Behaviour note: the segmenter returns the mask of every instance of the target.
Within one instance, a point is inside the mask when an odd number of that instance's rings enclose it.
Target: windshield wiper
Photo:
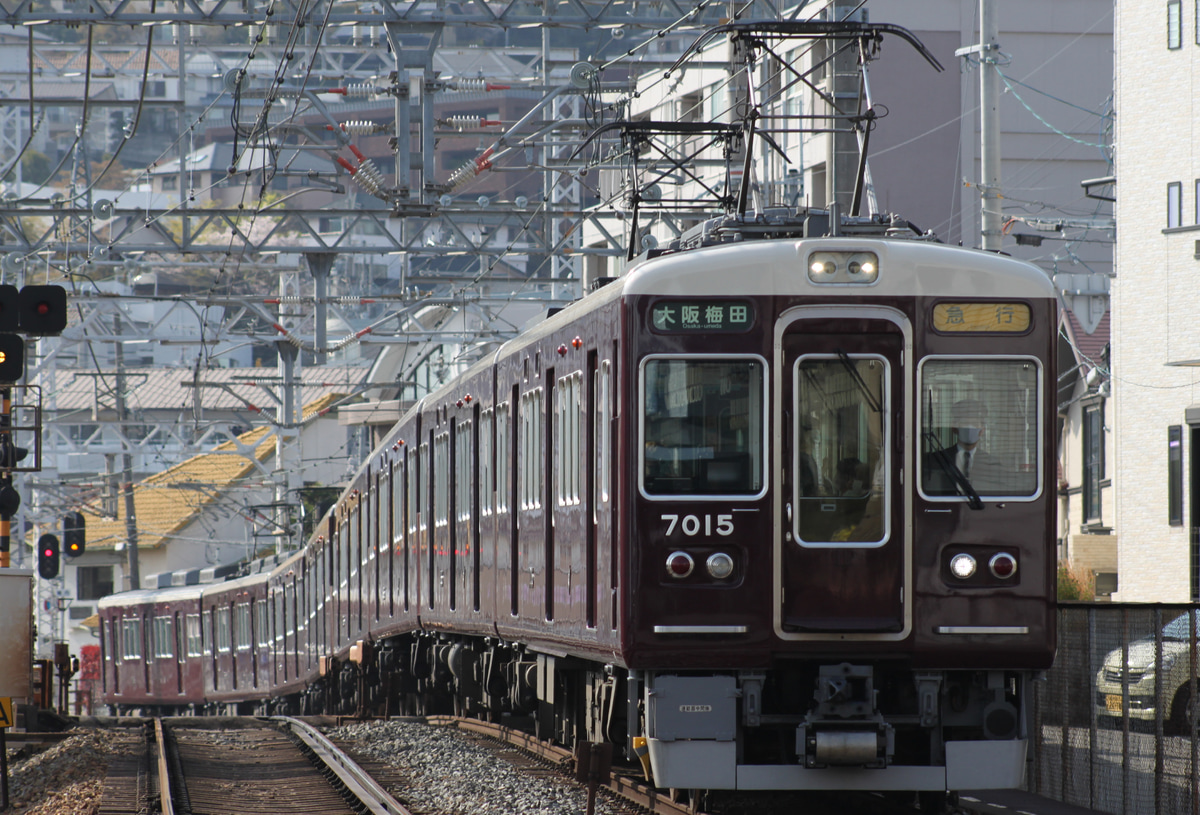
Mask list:
[[[850,374],[856,385],[862,393],[868,402],[874,413],[882,413],[882,404],[871,391],[847,353],[843,349],[839,348],[835,350],[845,370]]]
[[[979,495],[967,477],[956,465],[953,458],[940,444],[932,431],[926,431],[924,435],[931,448],[931,457],[935,459],[944,472],[949,475],[961,491],[967,496],[969,508],[973,510],[983,510],[983,504]]]

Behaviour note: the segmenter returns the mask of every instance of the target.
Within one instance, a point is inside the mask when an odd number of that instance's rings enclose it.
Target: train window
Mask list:
[[[152,644],[154,658],[172,658],[174,654],[173,642],[174,638],[173,621],[170,617],[162,616],[152,618]]]
[[[925,359],[920,366],[921,412],[921,449],[919,482],[923,496],[932,500],[974,500],[973,496],[1013,500],[1032,500],[1040,493],[1041,441],[1045,431],[1041,423],[1041,371],[1039,362],[1032,358],[993,358],[938,357]]]
[[[269,609],[267,602],[259,602],[255,605],[256,615],[257,641],[259,648],[265,649],[269,649],[271,642],[268,613]]]
[[[199,657],[203,655],[200,615],[196,614],[189,614],[185,616],[184,624],[186,631],[186,653],[187,657]]]
[[[417,492],[418,529],[423,530],[427,527],[428,497],[429,488],[427,470],[423,472],[420,463],[429,461],[429,442],[422,442],[418,451],[418,460],[412,471],[416,472]]]
[[[126,660],[136,660],[142,658],[141,645],[142,640],[141,621],[138,617],[122,620],[121,631],[122,657]]]
[[[348,533],[348,543],[349,575],[352,584],[359,574],[361,558],[360,509],[359,505],[354,505],[350,511],[347,529]]]
[[[497,514],[507,512],[509,507],[510,474],[511,428],[509,417],[509,402],[504,402],[495,408],[496,438],[495,497],[495,506]]]
[[[642,363],[641,468],[641,491],[647,498],[762,496],[764,491],[765,361],[760,357],[733,356],[721,357],[676,356],[646,358]]]
[[[800,545],[880,546],[889,539],[888,492],[889,366],[884,358],[874,355],[803,355],[797,360],[792,375],[796,402],[792,435],[795,440],[792,463],[795,511],[793,532]]]
[[[493,419],[494,414],[492,409],[482,411],[480,418],[479,439],[479,465],[477,469],[480,511],[481,515],[486,517],[492,515],[494,490],[493,478],[492,441]]]
[[[544,443],[542,429],[543,390],[538,388],[521,395],[520,414],[521,425],[519,438],[520,454],[519,458],[520,476],[519,485],[522,509],[535,509],[541,506],[544,451]]]
[[[611,465],[611,364],[609,360],[603,360],[595,373],[595,398],[596,402],[595,455],[597,503],[607,502],[609,498]]]
[[[227,606],[217,609],[216,616],[216,632],[217,638],[216,647],[219,654],[230,650],[231,644],[230,615],[230,610]]]
[[[243,603],[235,606],[235,642],[237,650],[242,651],[250,650],[252,644],[251,639],[251,613],[249,603]]]
[[[559,461],[557,472],[557,499],[560,506],[578,504],[580,500],[580,467],[583,457],[580,448],[580,429],[582,421],[581,386],[583,372],[577,371],[558,380],[557,386],[558,390],[557,398],[558,416],[556,431]]]
[[[458,521],[468,521],[471,516],[471,487],[473,472],[471,461],[473,423],[469,420],[455,424],[455,447],[454,451],[455,461],[454,475],[455,479],[455,501],[456,517]]]
[[[448,519],[449,497],[449,472],[450,436],[448,432],[436,436],[434,440],[434,520],[437,527],[445,526]]]
[[[401,456],[394,464],[391,481],[392,497],[393,506],[392,511],[392,526],[391,535],[393,542],[398,543],[401,539],[403,534],[404,498],[404,460]]]

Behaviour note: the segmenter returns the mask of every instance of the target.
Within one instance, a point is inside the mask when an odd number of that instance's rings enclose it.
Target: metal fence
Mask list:
[[[1040,795],[1101,812],[1200,815],[1200,740],[1197,729],[1199,605],[1063,604],[1059,608],[1059,643],[1055,664],[1043,681],[1034,683],[1033,759],[1027,788]]]

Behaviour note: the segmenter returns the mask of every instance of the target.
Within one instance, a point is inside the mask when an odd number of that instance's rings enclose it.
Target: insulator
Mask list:
[[[446,120],[450,126],[458,130],[463,130],[469,127],[477,126],[480,118],[476,116],[451,116]]]
[[[461,92],[478,92],[487,90],[487,80],[480,78],[463,78],[456,81],[454,85],[454,90]]]
[[[467,185],[477,177],[481,171],[475,159],[470,159],[452,173],[448,182],[449,193],[453,193]]]
[[[383,130],[382,126],[378,125],[374,122],[370,121],[359,121],[349,121],[340,123],[340,128],[349,135],[359,135],[361,136],[372,135]]]
[[[345,87],[345,94],[347,98],[357,96],[364,97],[376,95],[377,91],[373,85],[366,83],[348,83]]]

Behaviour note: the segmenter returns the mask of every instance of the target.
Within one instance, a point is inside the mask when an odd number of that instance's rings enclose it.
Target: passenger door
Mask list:
[[[909,323],[897,310],[876,307],[817,307],[796,309],[784,315],[777,328],[776,367],[779,389],[781,454],[777,459],[780,470],[782,549],[778,561],[779,599],[777,629],[782,637],[796,639],[898,639],[907,636],[909,626],[911,544],[906,521],[908,510],[902,475],[911,444],[901,435],[908,404]]]

